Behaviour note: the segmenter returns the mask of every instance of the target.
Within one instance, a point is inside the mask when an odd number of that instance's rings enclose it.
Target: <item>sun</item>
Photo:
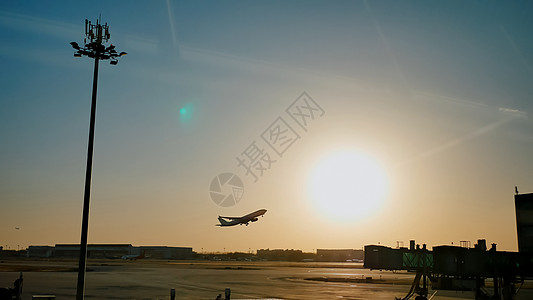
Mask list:
[[[373,215],[382,206],[388,191],[388,180],[385,171],[375,159],[364,153],[353,151],[340,151],[331,154],[320,161],[311,172],[308,182],[308,190],[309,198],[315,208],[324,216],[334,220],[344,222],[359,221]]]

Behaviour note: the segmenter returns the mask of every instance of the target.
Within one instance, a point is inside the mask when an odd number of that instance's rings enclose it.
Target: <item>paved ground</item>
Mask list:
[[[86,299],[169,299],[170,289],[174,288],[178,299],[213,299],[227,287],[231,288],[233,299],[247,299],[270,298],[299,300],[350,299],[383,299],[392,300],[396,297],[403,297],[409,289],[413,275],[405,272],[398,273],[374,271],[363,269],[361,264],[347,263],[288,263],[266,262],[195,262],[163,261],[142,260],[133,261],[101,260],[103,261],[89,261],[89,271],[86,276]],[[75,298],[77,277],[76,261],[3,261],[0,265],[0,287],[9,287],[17,277],[19,269],[24,272],[24,287],[23,300],[30,299],[33,294],[54,294],[58,300]],[[473,299],[473,292],[437,291],[431,300],[466,299]],[[533,289],[522,290],[516,300],[533,299]]]

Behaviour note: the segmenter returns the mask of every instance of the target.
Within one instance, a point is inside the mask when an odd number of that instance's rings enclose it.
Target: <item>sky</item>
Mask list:
[[[313,250],[325,248],[359,249],[368,244],[407,245],[412,238],[431,247],[485,239],[502,250],[517,251],[514,194],[516,185],[521,193],[533,193],[533,124],[532,120],[533,68],[533,2],[525,1],[170,1],[53,1],[2,1],[0,7],[0,245],[7,249],[80,242],[80,236],[94,61],[88,57],[76,58],[69,42],[84,43],[84,20],[108,22],[111,35],[110,42],[126,54],[116,66],[100,62],[93,171],[88,243],[119,243],[192,247],[196,251],[251,251],[268,248]],[[240,216],[264,208],[267,213],[249,226],[217,227],[217,216]]]

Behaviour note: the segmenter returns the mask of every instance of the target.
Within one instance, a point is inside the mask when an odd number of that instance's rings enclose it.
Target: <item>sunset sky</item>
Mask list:
[[[314,250],[318,248],[356,248],[378,243],[391,246],[414,239],[430,246],[486,239],[502,250],[517,251],[514,203],[514,186],[522,193],[533,193],[533,35],[533,1],[59,1],[2,1],[0,7],[0,244],[7,249],[80,242],[80,235],[94,60],[74,57],[71,40],[83,44],[85,18],[95,22],[99,15],[110,26],[111,44],[128,53],[115,67],[105,61],[100,64],[89,236],[89,243],[122,243],[194,247],[194,251],[246,251],[267,248]],[[221,207],[211,199],[212,180],[225,172],[241,179],[244,189],[239,203]],[[217,216],[240,216],[262,208],[269,210],[262,219],[247,226],[217,228]],[[252,170],[248,172],[241,161],[254,158]],[[219,193],[226,195],[233,191],[227,183]]]

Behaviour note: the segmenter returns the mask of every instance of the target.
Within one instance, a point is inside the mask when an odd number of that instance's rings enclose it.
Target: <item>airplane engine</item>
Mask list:
[[[255,222],[259,220],[258,219],[256,216],[255,218],[251,220],[251,222]]]

